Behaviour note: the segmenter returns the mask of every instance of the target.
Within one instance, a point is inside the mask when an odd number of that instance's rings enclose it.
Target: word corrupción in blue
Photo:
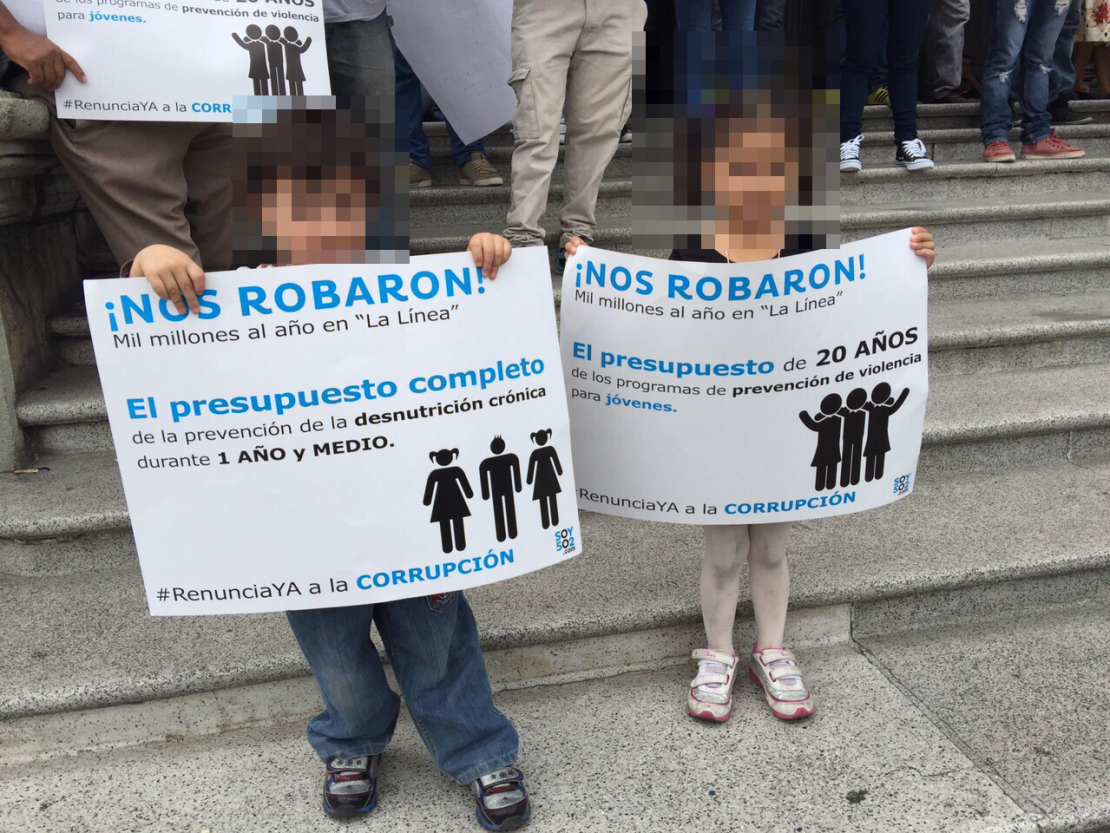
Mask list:
[[[322,310],[435,300],[485,294],[483,274],[475,267],[464,267],[460,270],[446,269],[440,271],[420,270],[409,276],[387,273],[369,277],[353,276],[343,283],[328,279],[315,279],[307,282],[291,281],[270,284],[244,285],[224,290],[223,295],[231,295],[239,313],[243,318],[281,313],[297,313],[307,310]],[[156,317],[171,321],[183,321],[190,313],[179,314],[167,300],[154,298],[149,292],[134,295],[122,293],[117,300],[105,302],[112,333],[122,326],[154,323]],[[201,310],[197,317],[205,321],[222,315],[221,292],[216,289],[207,289],[197,297]]]
[[[655,294],[657,283],[664,280],[666,297],[671,300],[704,301],[723,300],[737,302],[787,296],[865,280],[865,256],[861,253],[845,257],[837,257],[815,263],[803,268],[787,268],[772,272],[765,272],[762,276],[739,274],[723,278],[708,275],[698,278],[683,274],[657,275],[647,268],[634,271],[623,265],[611,266],[603,262],[587,260],[576,265],[575,286],[579,288],[599,287],[644,296]],[[752,268],[755,264],[730,264],[730,268],[740,271]],[[787,260],[781,265],[789,267],[791,262]]]

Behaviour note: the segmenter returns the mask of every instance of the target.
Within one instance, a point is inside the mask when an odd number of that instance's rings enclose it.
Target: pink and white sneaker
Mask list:
[[[687,709],[689,714],[697,718],[717,722],[724,722],[731,716],[732,692],[738,655],[711,650],[707,648],[694,650],[691,657],[699,661],[698,672],[690,684]]]
[[[760,650],[755,646],[751,655],[749,674],[751,681],[763,689],[766,701],[772,713],[781,720],[794,720],[811,716],[816,711],[813,699],[803,680],[801,670],[792,652],[786,648],[771,648]]]

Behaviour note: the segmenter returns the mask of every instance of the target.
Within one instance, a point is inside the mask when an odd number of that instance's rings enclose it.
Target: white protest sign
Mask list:
[[[69,74],[55,94],[59,118],[161,121],[232,122],[234,97],[256,95],[330,95],[330,87],[321,0],[173,0],[44,0],[49,38],[74,57],[88,76],[84,85]]]
[[[510,49],[511,37],[512,0],[405,0],[390,5],[388,11],[393,20],[392,33],[399,49],[464,143],[476,141],[511,121],[517,106],[516,96],[508,82],[512,70]]]
[[[927,398],[927,275],[923,259],[912,254],[907,230],[828,250],[764,262],[715,265],[652,259],[582,247],[568,263],[563,282],[561,317],[563,361],[570,404],[580,508],[632,518],[704,524],[768,523],[842,514],[880,506],[912,492]]]
[[[406,266],[321,266],[244,270],[210,275],[200,315],[180,316],[138,279],[85,281],[85,292],[93,340],[151,612],[160,615],[248,612],[353,605],[459,590],[524,574],[581,553],[568,423],[546,254],[541,248],[516,250],[493,282],[481,279],[469,254],[416,257]]]

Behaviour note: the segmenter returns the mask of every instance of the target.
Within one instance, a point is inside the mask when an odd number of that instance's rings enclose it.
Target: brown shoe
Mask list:
[[[477,186],[495,186],[503,184],[503,180],[484,154],[472,152],[470,161],[459,170],[459,184]]]
[[[1035,158],[1046,159],[1071,159],[1085,156],[1085,151],[1073,146],[1056,136],[1054,131],[1048,137],[1037,143],[1023,145],[1021,153],[1021,159]]]
[[[431,183],[431,176],[429,170],[419,166],[410,160],[409,168],[410,188],[430,187]]]

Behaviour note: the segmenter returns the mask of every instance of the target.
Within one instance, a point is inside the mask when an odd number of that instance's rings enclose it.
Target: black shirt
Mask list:
[[[723,255],[715,250],[691,249],[674,249],[670,256],[670,260],[710,263],[727,263],[731,262]],[[784,249],[774,259],[804,253],[804,250],[788,250]]]

